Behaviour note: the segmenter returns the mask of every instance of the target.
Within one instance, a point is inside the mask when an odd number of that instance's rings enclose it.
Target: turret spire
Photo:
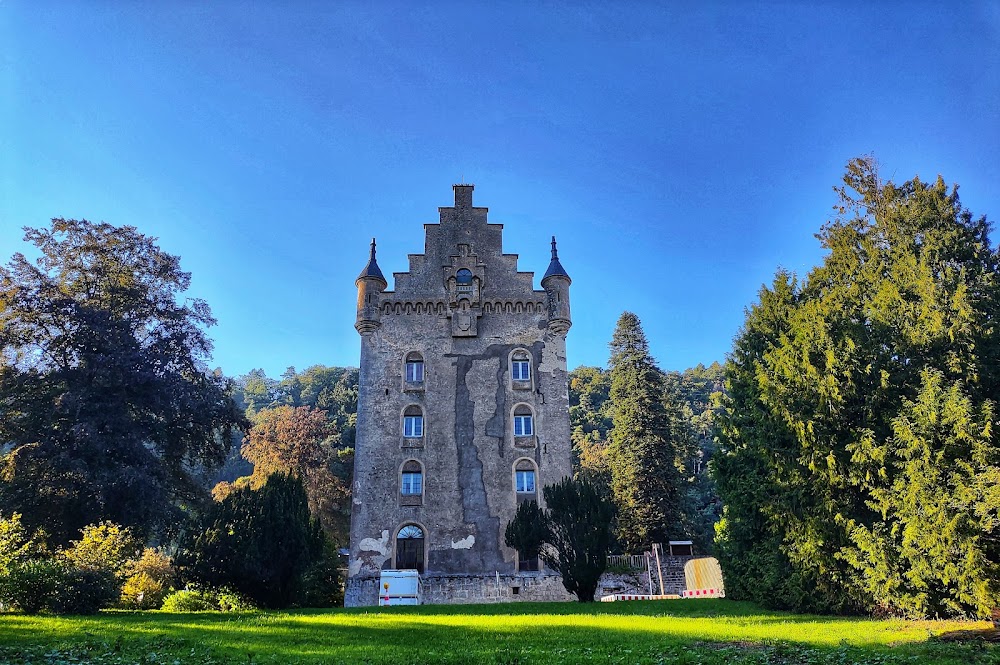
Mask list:
[[[543,283],[548,277],[559,276],[564,277],[568,280],[570,279],[564,268],[562,266],[558,258],[556,240],[555,236],[552,236],[551,247],[551,259],[550,264],[542,279]]]
[[[388,285],[376,261],[376,242],[375,238],[372,238],[370,249],[370,257],[367,265],[358,277],[356,281],[368,278],[375,278],[382,281],[384,285],[383,288]]]

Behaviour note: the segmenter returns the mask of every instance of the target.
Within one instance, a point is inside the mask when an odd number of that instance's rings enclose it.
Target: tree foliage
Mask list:
[[[613,426],[610,432],[607,457],[611,475],[611,488],[618,511],[618,540],[626,551],[642,551],[657,542],[665,542],[684,533],[682,506],[685,481],[685,465],[693,454],[691,434],[688,419],[675,391],[656,366],[649,353],[647,341],[637,316],[627,311],[620,317],[610,345],[610,410]]]
[[[190,284],[190,274],[181,270],[178,257],[166,253],[134,228],[56,218],[49,229],[26,229],[25,239],[40,253],[34,262],[17,252],[6,267],[0,267],[0,397],[0,437],[10,448],[0,461],[0,506],[20,512],[28,528],[43,527],[55,543],[64,544],[85,525],[107,519],[145,533],[170,526],[177,519],[176,504],[199,500],[205,493],[190,474],[193,465],[220,463],[229,448],[225,431],[242,422],[226,392],[226,380],[204,369],[211,346],[204,329],[215,323],[207,304],[196,299],[177,300]]]
[[[518,551],[520,559],[525,560],[532,559],[539,556],[542,544],[546,542],[550,536],[548,528],[546,515],[535,500],[528,500],[519,504],[514,517],[507,525],[505,531],[505,544]]]
[[[242,457],[253,464],[253,471],[250,476],[237,479],[232,485],[223,484],[214,490],[217,499],[223,498],[234,489],[245,486],[255,489],[262,487],[273,473],[290,473],[301,478],[306,489],[310,511],[319,518],[327,533],[338,543],[346,543],[348,538],[350,511],[350,492],[343,479],[335,475],[332,470],[337,462],[337,453],[331,442],[336,430],[324,411],[308,407],[280,406],[259,411],[254,417],[255,423],[242,447]]]
[[[218,501],[240,487],[259,487],[272,472],[284,472],[302,476],[305,481],[311,509],[320,520],[335,545],[346,545],[348,539],[358,383],[358,369],[314,365],[301,372],[290,366],[279,381],[268,378],[263,370],[255,370],[235,380],[235,398],[255,424],[240,450],[225,463],[212,494]]]
[[[140,557],[143,550],[142,544],[130,530],[110,522],[103,522],[84,527],[81,538],[72,542],[69,547],[62,552],[64,558],[78,567],[108,570],[120,579],[124,579],[129,575],[130,564]]]
[[[319,521],[311,516],[305,489],[299,477],[279,473],[270,476],[260,489],[243,488],[235,491],[208,510],[203,528],[191,536],[177,559],[178,566],[187,579],[213,587],[225,587],[247,596],[263,607],[278,608],[300,605],[317,596],[333,597],[336,589],[322,590],[310,588],[308,583],[337,584],[327,575],[315,575],[316,570],[329,570],[328,559],[331,553]]]
[[[718,533],[719,557],[726,573],[727,593],[802,609],[863,610],[915,615],[983,615],[998,599],[997,463],[993,398],[997,393],[997,254],[990,245],[986,218],[975,218],[960,204],[957,189],[915,178],[899,185],[881,180],[873,158],[860,158],[849,163],[835,217],[818,236],[828,255],[801,283],[782,271],[751,309],[727,363],[728,384],[718,425],[722,454],[716,456],[714,473],[727,508]]]
[[[516,548],[525,559],[538,553],[546,564],[559,572],[566,590],[576,595],[580,602],[592,602],[602,573],[606,568],[608,551],[613,541],[612,525],[615,517],[615,508],[602,485],[584,477],[576,479],[566,478],[542,489],[546,508],[542,509],[532,500],[519,505],[514,518],[507,526],[505,536],[506,546]]]

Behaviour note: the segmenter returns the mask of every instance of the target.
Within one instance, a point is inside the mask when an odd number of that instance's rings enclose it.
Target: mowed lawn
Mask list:
[[[500,605],[407,607],[241,614],[134,612],[106,612],[94,617],[32,617],[14,614],[0,615],[0,663],[200,664],[219,663],[365,663],[395,665],[434,663],[485,663],[508,664],[545,663],[749,663],[1000,664],[1000,646],[977,639],[961,642],[942,641],[938,636],[955,630],[987,635],[990,622],[918,622],[796,615],[763,610],[753,604],[722,600],[689,600],[582,605],[573,603],[532,603]]]

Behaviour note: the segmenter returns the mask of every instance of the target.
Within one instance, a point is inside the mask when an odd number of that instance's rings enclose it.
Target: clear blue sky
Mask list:
[[[828,217],[845,162],[872,151],[893,179],[944,177],[960,184],[963,200],[975,213],[1000,218],[1000,6],[997,2],[759,3],[463,3],[195,2],[2,1],[0,8],[0,261],[23,248],[20,226],[44,226],[53,215],[129,224],[154,237],[194,275],[189,295],[207,299],[219,321],[213,364],[234,375],[259,366],[275,377],[288,365],[357,365],[360,344],[353,327],[356,275],[364,265],[370,236],[378,236],[383,272],[406,270],[406,255],[423,249],[422,223],[437,221],[436,207],[452,203],[451,185],[462,180],[476,184],[475,201],[505,226],[505,248],[539,279],[547,266],[549,235],[558,235],[563,264],[571,275],[574,322],[568,341],[570,366],[607,363],[607,342],[622,310],[638,313],[660,366],[674,370],[723,359],[758,289],[781,266],[803,273],[822,258],[814,233]]]

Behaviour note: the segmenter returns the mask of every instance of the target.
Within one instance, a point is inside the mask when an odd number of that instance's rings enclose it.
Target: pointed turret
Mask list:
[[[379,301],[381,293],[386,289],[388,285],[376,261],[376,243],[374,237],[371,242],[369,262],[357,278],[355,283],[358,289],[357,317],[355,327],[361,335],[370,334],[381,326]]]
[[[560,262],[558,256],[555,236],[553,235],[551,245],[551,259],[548,268],[541,281],[541,285],[548,294],[549,330],[560,335],[565,335],[568,331],[572,324],[570,312],[569,289],[571,279]]]

